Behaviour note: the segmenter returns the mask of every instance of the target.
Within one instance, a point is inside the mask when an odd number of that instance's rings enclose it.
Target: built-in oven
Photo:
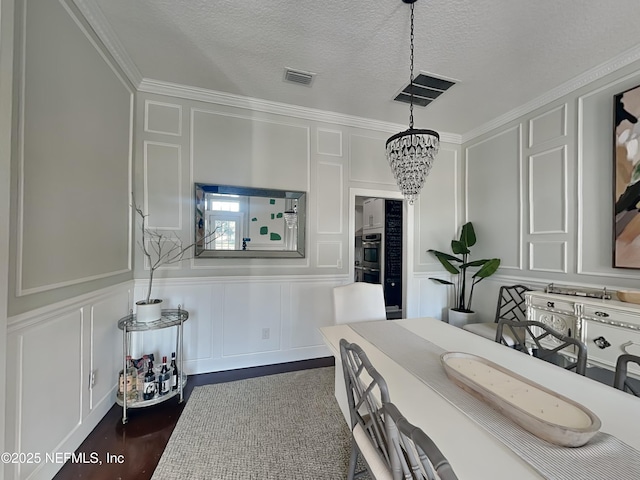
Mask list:
[[[377,269],[365,267],[361,267],[361,281],[367,283],[380,284],[381,282],[381,274],[380,269]]]
[[[381,234],[365,234],[362,238],[362,266],[371,269],[376,269],[379,271],[381,267],[382,255],[382,238]]]

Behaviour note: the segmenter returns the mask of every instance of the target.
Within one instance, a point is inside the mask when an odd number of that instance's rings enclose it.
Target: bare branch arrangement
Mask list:
[[[161,266],[176,263],[182,260],[187,252],[195,247],[201,241],[208,242],[217,238],[216,229],[212,231],[188,245],[184,246],[182,240],[173,232],[166,234],[147,227],[147,220],[148,214],[145,214],[141,207],[134,203],[134,207],[140,219],[142,236],[138,244],[147,260],[150,268],[149,281],[147,292],[144,302],[146,304],[152,304],[151,293],[154,275],[155,271]]]

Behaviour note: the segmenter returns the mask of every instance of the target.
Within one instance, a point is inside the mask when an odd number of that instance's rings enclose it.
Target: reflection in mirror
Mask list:
[[[195,253],[196,257],[204,258],[219,257],[253,258],[296,258],[305,256],[306,192],[195,183],[195,238],[200,240],[196,241]]]

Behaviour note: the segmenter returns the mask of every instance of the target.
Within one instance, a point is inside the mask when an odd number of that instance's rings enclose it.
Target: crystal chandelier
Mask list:
[[[414,63],[414,4],[416,0],[403,0],[403,2],[411,4],[410,53],[410,105],[409,128],[390,137],[386,143],[386,152],[387,158],[399,188],[408,202],[411,206],[419,194],[429,173],[439,148],[439,135],[436,131],[413,128],[413,107],[414,89],[413,85],[414,79],[413,71]]]

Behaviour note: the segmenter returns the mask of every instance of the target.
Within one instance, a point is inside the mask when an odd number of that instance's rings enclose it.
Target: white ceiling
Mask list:
[[[138,0],[94,0],[126,52],[144,78],[405,125],[408,125],[408,105],[391,101],[409,80],[409,5],[397,0]],[[455,79],[460,82],[426,108],[415,108],[415,127],[462,135],[562,87],[581,78],[593,78],[594,70],[620,55],[624,62],[640,58],[640,0],[418,0],[415,4],[415,70]],[[317,73],[312,88],[283,82],[285,66]]]

